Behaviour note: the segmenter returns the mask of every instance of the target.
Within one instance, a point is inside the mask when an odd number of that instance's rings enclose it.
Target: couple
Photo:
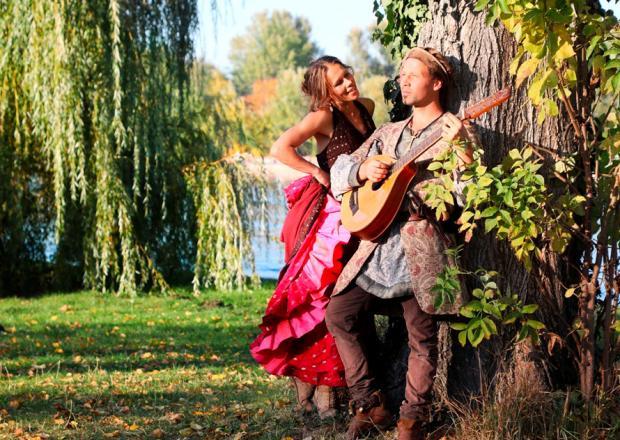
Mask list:
[[[437,361],[437,330],[435,314],[457,313],[461,298],[435,311],[432,290],[436,276],[448,262],[444,252],[448,244],[441,227],[410,206],[409,198],[405,198],[401,213],[376,242],[353,239],[340,223],[338,200],[345,192],[368,181],[379,182],[387,176],[389,165],[372,158],[381,153],[396,158],[418,145],[435,129],[441,127],[444,137],[420,158],[424,160],[439,155],[454,139],[473,140],[473,132],[453,115],[443,111],[452,70],[444,55],[431,48],[413,48],[401,62],[398,79],[404,103],[413,107],[412,116],[401,122],[385,124],[374,132],[372,101],[360,98],[351,69],[333,57],[323,57],[310,64],[301,88],[311,99],[310,113],[300,122],[285,132],[272,147],[272,154],[282,162],[309,175],[288,186],[285,191],[290,210],[283,227],[282,238],[285,244],[285,265],[260,327],[262,332],[250,346],[252,356],[272,374],[291,376],[295,383],[299,405],[305,411],[313,411],[313,402],[323,417],[335,414],[333,387],[348,386],[351,398],[349,405],[352,416],[346,438],[355,439],[376,428],[387,428],[392,422],[392,417],[385,405],[385,398],[377,384],[377,374],[369,365],[369,346],[374,330],[373,313],[388,308],[399,310],[405,319],[410,350],[405,393],[397,426],[399,439],[423,439],[423,423],[428,419],[432,387]],[[313,136],[318,144],[318,167],[299,156],[295,148]],[[422,170],[409,187],[417,198],[423,197],[422,186],[433,179],[432,173]],[[462,166],[473,161],[469,149],[459,157]]]

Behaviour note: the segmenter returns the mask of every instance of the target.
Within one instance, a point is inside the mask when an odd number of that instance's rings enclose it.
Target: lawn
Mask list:
[[[0,300],[0,322],[6,330],[0,336],[0,438],[32,439],[167,438],[235,439],[334,438],[345,426],[343,421],[322,422],[317,419],[301,419],[292,409],[293,395],[288,380],[271,376],[257,366],[248,352],[248,344],[258,332],[257,327],[273,285],[268,285],[261,289],[239,292],[207,291],[197,298],[189,290],[178,289],[168,296],[142,296],[132,299],[94,292],[60,293],[27,299],[9,298]]]

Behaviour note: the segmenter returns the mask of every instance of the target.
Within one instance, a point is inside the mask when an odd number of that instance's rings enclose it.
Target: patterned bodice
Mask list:
[[[360,133],[344,114],[334,107],[332,111],[333,119],[333,134],[327,145],[317,156],[317,161],[320,168],[328,172],[340,154],[350,154],[354,151],[373,133],[376,128],[371,116],[364,105],[355,100],[354,102],[360,113],[365,129],[365,134]]]

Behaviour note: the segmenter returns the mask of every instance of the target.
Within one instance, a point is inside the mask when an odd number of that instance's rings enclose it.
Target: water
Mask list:
[[[270,218],[269,230],[262,233],[252,238],[252,248],[254,256],[256,272],[261,279],[270,280],[276,280],[284,263],[284,245],[279,238],[286,211],[282,188],[278,187],[268,193],[268,210]],[[248,275],[250,274],[249,268],[245,270]]]
[[[261,279],[272,280],[277,279],[280,271],[284,263],[284,245],[280,241],[270,240],[266,240],[260,236],[252,240],[252,246],[254,253],[256,271]],[[277,231],[279,232],[281,225],[278,225]]]

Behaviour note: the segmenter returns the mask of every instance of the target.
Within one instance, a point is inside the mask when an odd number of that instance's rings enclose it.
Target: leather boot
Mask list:
[[[316,389],[314,395],[314,402],[317,408],[320,419],[332,418],[337,415],[336,401],[336,397],[335,392],[333,388],[325,385],[319,385]]]
[[[296,407],[304,416],[310,413],[314,410],[314,406],[312,402],[313,395],[315,391],[315,385],[301,381],[298,377],[292,377],[294,387],[296,394],[297,403]]]
[[[376,391],[370,397],[367,407],[358,407],[352,406],[350,409],[354,411],[354,415],[349,425],[346,435],[346,440],[355,440],[365,435],[374,429],[382,430],[388,427],[392,420],[392,415],[386,407],[384,395],[380,391]]]
[[[421,423],[418,421],[401,417],[397,423],[398,440],[424,440],[425,437],[421,428]]]

